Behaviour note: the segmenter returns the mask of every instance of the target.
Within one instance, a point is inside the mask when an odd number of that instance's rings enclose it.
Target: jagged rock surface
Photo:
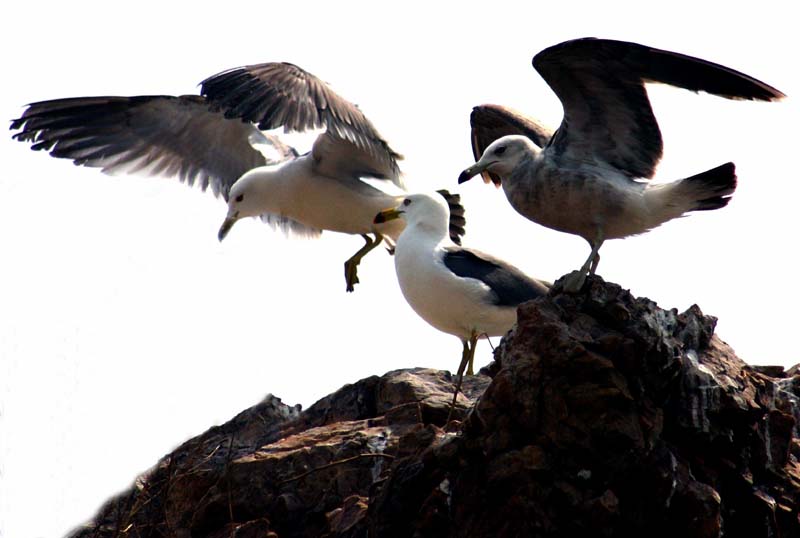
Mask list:
[[[559,537],[580,536],[783,537],[800,536],[800,445],[797,432],[799,377],[794,369],[748,367],[713,333],[715,320],[694,307],[683,313],[663,310],[647,299],[637,299],[617,286],[592,277],[580,295],[563,294],[557,282],[550,296],[521,306],[518,326],[503,339],[487,376],[469,378],[452,422],[444,428],[454,379],[448,373],[429,370],[399,370],[348,385],[302,412],[271,397],[228,422],[184,444],[139,479],[131,489],[106,504],[95,520],[72,536],[281,537]]]

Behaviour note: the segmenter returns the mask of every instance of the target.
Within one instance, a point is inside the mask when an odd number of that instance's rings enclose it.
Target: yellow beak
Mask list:
[[[384,223],[391,220],[397,219],[404,212],[395,208],[390,208],[383,210],[376,215],[373,221],[376,224]]]

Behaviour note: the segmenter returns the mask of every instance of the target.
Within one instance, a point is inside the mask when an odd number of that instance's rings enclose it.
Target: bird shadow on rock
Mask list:
[[[451,423],[445,424],[455,379],[449,372],[425,369],[397,370],[349,384],[303,411],[271,396],[228,422],[184,443],[102,508],[93,521],[75,531],[72,536],[344,537],[681,536],[799,536],[800,469],[797,431],[799,378],[796,369],[747,366],[714,332],[715,320],[694,306],[682,313],[662,308],[594,275],[578,294],[565,294],[557,281],[549,295],[520,306],[517,326],[504,337],[484,375],[466,377]]]

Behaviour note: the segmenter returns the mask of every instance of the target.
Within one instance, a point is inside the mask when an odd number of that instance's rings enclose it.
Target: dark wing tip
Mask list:
[[[449,235],[452,241],[457,245],[461,245],[461,239],[465,234],[465,209],[460,200],[460,195],[451,193],[445,189],[435,191],[439,194],[444,197],[450,210],[449,229]]]
[[[515,267],[501,260],[475,250],[458,247],[449,247],[444,249],[443,263],[451,272],[460,277],[480,280],[492,290],[494,297],[493,303],[498,306],[510,306],[515,307],[524,302],[544,296],[548,293],[547,287],[541,282],[528,276]]]
[[[730,99],[773,101],[787,97],[784,93],[774,87],[744,73],[716,63],[684,54],[656,48],[633,42],[587,37],[565,41],[549,47],[536,54],[532,60],[532,66],[544,76],[547,62],[552,60],[565,63],[577,69],[587,60],[595,62],[622,62],[633,76],[637,76],[642,82],[660,82],[696,92],[700,91]]]

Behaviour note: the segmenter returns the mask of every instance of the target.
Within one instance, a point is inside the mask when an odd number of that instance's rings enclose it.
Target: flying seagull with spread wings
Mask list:
[[[780,91],[743,73],[700,59],[634,43],[592,38],[571,40],[546,49],[534,56],[532,64],[560,99],[565,116],[554,134],[537,122],[505,108],[489,105],[474,108],[471,118],[473,151],[477,162],[460,173],[459,184],[478,174],[502,187],[512,207],[526,218],[553,229],[583,237],[591,246],[591,254],[581,268],[566,279],[565,288],[574,292],[581,288],[587,274],[594,274],[599,260],[599,249],[605,240],[640,234],[691,211],[718,209],[727,205],[737,184],[733,162],[668,184],[652,184],[642,180],[652,179],[663,150],[662,137],[646,92],[645,83],[664,83],[697,92],[701,91],[729,99],[771,101],[785,97]]]
[[[468,375],[472,375],[476,341],[482,337],[504,335],[516,322],[517,307],[522,303],[547,294],[550,284],[529,277],[509,263],[479,251],[455,245],[448,236],[448,208],[444,200],[424,194],[407,195],[396,207],[383,210],[374,218],[377,223],[390,222],[400,218],[407,224],[397,240],[395,254],[395,268],[402,293],[413,310],[433,327],[457,337],[462,341],[463,347],[455,398],[466,366]]]
[[[203,81],[204,96],[79,97],[30,103],[21,117],[10,124],[16,139],[32,143],[32,150],[48,150],[53,157],[72,159],[75,164],[99,168],[108,173],[141,173],[154,176],[176,177],[190,185],[199,184],[203,190],[209,189],[228,202],[228,213],[218,235],[221,241],[236,220],[254,215],[292,235],[318,237],[323,230],[362,235],[367,243],[345,263],[347,291],[352,291],[357,279],[357,267],[362,257],[379,244],[385,234],[394,241],[402,229],[402,223],[375,225],[372,220],[378,211],[397,202],[404,193],[398,163],[399,155],[392,150],[357,107],[340,97],[318,78],[289,63],[272,63],[229,70]],[[308,154],[301,155],[272,135],[261,131],[279,127],[291,132],[325,127]],[[463,232],[463,212],[457,196],[444,192],[454,210],[450,228],[456,241]],[[397,193],[388,193],[381,185],[394,188]],[[372,185],[361,178],[374,179]]]

